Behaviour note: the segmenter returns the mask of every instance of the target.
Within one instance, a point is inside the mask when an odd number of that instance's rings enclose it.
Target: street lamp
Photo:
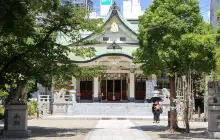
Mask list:
[[[130,65],[130,72],[133,73],[135,72],[135,65],[136,64],[132,63]]]

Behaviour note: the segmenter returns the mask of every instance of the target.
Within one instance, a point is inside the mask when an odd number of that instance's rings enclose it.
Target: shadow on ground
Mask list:
[[[163,132],[167,130],[168,127],[164,126],[152,125],[145,125],[143,126],[138,126],[144,131],[158,132]],[[129,129],[139,129],[136,127],[132,127]]]
[[[205,132],[206,128],[194,128],[190,129],[190,133],[188,133],[188,134],[184,132],[180,133],[180,132],[175,133],[171,133],[167,132],[168,128],[169,127],[157,125],[145,125],[143,126],[139,126],[139,128],[143,131],[147,133],[149,132],[158,133],[156,134],[160,137],[158,138],[165,139],[182,139],[186,140],[195,139],[201,138],[199,139],[207,139],[207,135],[206,137],[204,130]],[[133,129],[139,129],[136,127],[132,127],[134,128],[130,128]]]
[[[31,134],[30,138],[40,137],[44,137],[44,138],[46,137],[51,138],[56,137],[60,137],[60,138],[64,137],[68,138],[69,137],[73,137],[79,135],[85,135],[91,131],[95,129],[93,128],[65,128],[67,129],[63,128],[47,127],[30,126],[29,125],[28,129],[31,130]],[[0,139],[4,137],[1,134]],[[0,127],[1,130],[4,128]]]

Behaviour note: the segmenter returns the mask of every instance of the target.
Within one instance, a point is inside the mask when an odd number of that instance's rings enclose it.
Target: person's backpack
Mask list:
[[[160,110],[161,108],[159,104],[155,106],[156,110]]]

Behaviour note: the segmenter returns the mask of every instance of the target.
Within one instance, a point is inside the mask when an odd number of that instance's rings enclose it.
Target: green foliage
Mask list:
[[[0,105],[0,119],[3,118],[4,114],[4,106],[2,105]]]
[[[140,43],[140,47],[134,54],[136,63],[142,63],[141,67],[146,74],[150,74],[155,73],[158,71],[165,71],[172,75],[176,74],[180,75],[184,75],[190,71],[201,73],[202,72],[206,73],[210,73],[215,67],[214,48],[215,50],[215,36],[211,27],[203,21],[202,17],[199,12],[200,12],[198,0],[155,0],[146,11],[144,15],[140,17],[139,28],[139,33],[138,38]]]
[[[220,82],[220,27],[217,28],[217,33],[216,38],[217,46],[215,50],[216,54],[215,57],[217,61],[216,62],[216,68],[213,72],[212,75],[213,73],[213,78],[219,82]],[[220,10],[218,10],[217,13],[217,17],[219,22],[217,23],[220,23],[220,19],[219,21],[220,17]]]
[[[28,90],[27,97],[28,99],[31,98],[31,93],[33,93],[37,91],[38,90],[37,85],[37,81],[30,80],[29,82],[28,80]]]
[[[216,64],[215,52],[216,44],[216,36],[213,31],[209,24],[205,23],[202,18],[200,14],[199,4],[198,0],[154,0],[150,7],[145,11],[144,15],[140,17],[139,24],[139,34],[138,36],[140,47],[134,54],[136,63],[140,63],[143,65],[141,67],[146,75],[151,74],[157,74],[158,71],[163,71],[167,72],[170,77],[170,96],[171,94],[170,102],[170,106],[175,108],[176,106],[172,99],[176,99],[175,82],[174,75],[180,76],[192,74],[204,74],[209,73],[215,68]],[[177,115],[176,110],[171,110],[171,116],[172,118],[170,128],[177,131]],[[186,127],[187,133],[189,129],[188,119],[185,118]],[[186,98],[186,102],[188,102],[190,98]],[[188,113],[188,108],[185,112]]]
[[[0,99],[4,100],[7,96],[8,94],[8,92],[3,90],[0,90]]]
[[[32,101],[28,102],[28,115],[30,116],[34,116],[37,110],[37,102],[35,101]]]
[[[206,85],[205,80],[205,74],[195,73],[192,74],[192,78],[194,93],[195,93],[199,95],[204,95],[205,91],[205,85],[206,87],[205,83]]]
[[[102,25],[101,19],[89,19],[88,16],[89,12],[84,8],[78,9],[69,5],[64,6],[60,5],[60,0],[0,0],[0,7],[1,13],[0,16],[0,89],[6,89],[5,85],[16,84],[18,80],[22,78],[28,80],[32,80],[41,83],[45,86],[50,87],[53,75],[59,78],[66,78],[68,74],[76,75],[77,70],[79,69],[77,65],[72,63],[72,62],[68,57],[69,53],[73,52],[80,56],[91,57],[94,55],[94,48],[76,47],[79,40],[79,31],[90,31],[96,33],[102,32],[101,23]],[[69,38],[69,44],[74,44],[76,45],[67,46],[57,41],[57,36],[65,38],[67,35]],[[35,91],[36,90],[34,86],[30,86],[29,91]]]

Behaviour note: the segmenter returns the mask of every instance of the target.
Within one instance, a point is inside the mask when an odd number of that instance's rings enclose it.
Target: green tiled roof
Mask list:
[[[137,44],[117,44],[122,48],[120,49],[107,49],[107,47],[111,44],[107,44],[99,44],[87,45],[87,47],[94,47],[96,51],[95,56],[92,58],[84,58],[80,56],[76,56],[74,53],[70,53],[68,57],[72,60],[75,61],[81,62],[90,60],[103,55],[112,54],[120,54],[132,57],[132,53],[139,47]],[[127,32],[136,38],[136,37],[137,30],[134,30],[134,27],[125,19],[123,17],[120,11],[118,6],[115,4],[113,4],[110,9],[109,12],[104,21],[106,25],[106,23],[112,20],[113,17],[116,17],[122,24],[125,29],[127,29],[126,32]],[[57,43],[68,46],[69,45],[73,43],[73,42],[70,37],[63,35],[60,33],[59,32],[57,39]],[[85,40],[90,38],[91,39],[90,37],[95,36],[94,34],[90,34],[88,37],[84,38]],[[138,39],[134,39],[136,40]]]
[[[94,45],[90,45],[89,47],[94,47],[96,51],[95,55],[96,54],[93,58],[84,58],[79,56],[75,56],[75,54],[73,53],[69,54],[69,58],[74,61],[86,61],[102,55],[107,54],[122,54],[130,56],[132,56],[132,54],[138,47],[138,45],[134,45],[122,44],[118,44],[123,48],[121,49],[107,49],[107,48],[109,44],[98,44]]]

